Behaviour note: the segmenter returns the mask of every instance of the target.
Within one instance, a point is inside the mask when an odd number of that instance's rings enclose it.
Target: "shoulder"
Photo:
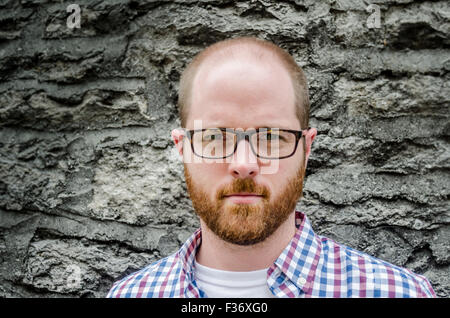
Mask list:
[[[325,257],[330,260],[330,255],[334,260],[334,268],[338,267],[340,272],[344,275],[348,283],[346,288],[357,292],[358,296],[369,297],[436,297],[430,282],[424,276],[417,274],[406,268],[400,267],[357,250],[343,244],[339,244],[332,240],[321,236],[323,253],[329,254]]]
[[[167,297],[166,293],[169,292],[172,296],[178,284],[181,267],[177,253],[176,253],[155,262],[138,271],[133,273],[114,283],[106,297],[109,298],[138,298],[142,297],[146,298],[157,297]]]

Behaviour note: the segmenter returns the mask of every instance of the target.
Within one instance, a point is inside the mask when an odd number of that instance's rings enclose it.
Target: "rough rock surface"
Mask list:
[[[307,213],[318,233],[428,277],[439,297],[450,297],[450,180],[449,108],[450,86],[450,10],[448,1],[383,0],[326,0],[242,1],[214,0],[138,1],[128,0],[100,1],[78,0],[81,10],[81,28],[67,28],[67,2],[47,0],[2,0],[0,4],[0,297],[104,297],[114,281],[176,250],[199,225],[185,188],[182,166],[172,146],[170,130],[179,125],[176,108],[178,81],[182,70],[197,52],[215,41],[239,35],[253,35],[273,41],[290,52],[304,69],[309,80],[311,99],[311,126],[319,129],[307,171],[304,195],[297,208]],[[367,7],[374,2],[380,13],[380,28],[366,24],[373,11]]]

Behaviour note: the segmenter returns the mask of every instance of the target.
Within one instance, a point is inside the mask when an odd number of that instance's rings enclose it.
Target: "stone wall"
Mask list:
[[[234,36],[253,35],[272,41],[289,51],[304,69],[309,80],[311,99],[311,126],[319,129],[308,167],[304,196],[297,207],[308,214],[317,232],[360,250],[427,276],[440,297],[450,297],[450,217],[449,213],[450,175],[449,113],[450,81],[450,9],[447,1],[380,0],[375,1],[343,0],[242,1],[214,0],[141,1],[123,0],[100,1],[2,0],[0,4],[0,297],[104,297],[114,281],[176,250],[199,225],[185,188],[182,166],[170,140],[170,130],[178,126],[176,103],[180,73],[195,54],[211,43]],[[65,11],[73,1],[81,8],[80,28],[70,28],[75,13]]]

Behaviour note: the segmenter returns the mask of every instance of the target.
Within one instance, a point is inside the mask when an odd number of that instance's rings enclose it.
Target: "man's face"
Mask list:
[[[184,167],[187,186],[194,208],[202,223],[220,238],[233,244],[244,245],[254,244],[262,241],[272,234],[294,211],[296,203],[302,192],[302,187],[307,158],[303,152],[303,144],[305,140],[301,139],[294,155],[288,158],[278,160],[276,172],[271,174],[261,173],[274,162],[257,158],[250,148],[248,141],[242,140],[238,143],[236,153],[224,162],[196,162],[192,159],[194,155],[186,138],[181,142],[181,134],[177,129],[171,132],[178,149],[185,159]],[[201,120],[202,128],[214,128],[219,127],[248,129],[263,127],[280,128],[296,130],[301,129],[295,110],[294,92],[288,72],[277,62],[272,60],[261,62],[245,59],[234,59],[214,65],[203,63],[194,80],[192,95],[186,129],[194,129],[194,120]],[[311,138],[307,139],[307,151],[309,156]]]

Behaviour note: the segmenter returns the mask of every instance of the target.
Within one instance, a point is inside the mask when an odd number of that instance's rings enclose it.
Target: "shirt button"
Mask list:
[[[302,285],[306,283],[306,279],[302,277],[300,277],[299,280],[300,284],[302,284]]]

